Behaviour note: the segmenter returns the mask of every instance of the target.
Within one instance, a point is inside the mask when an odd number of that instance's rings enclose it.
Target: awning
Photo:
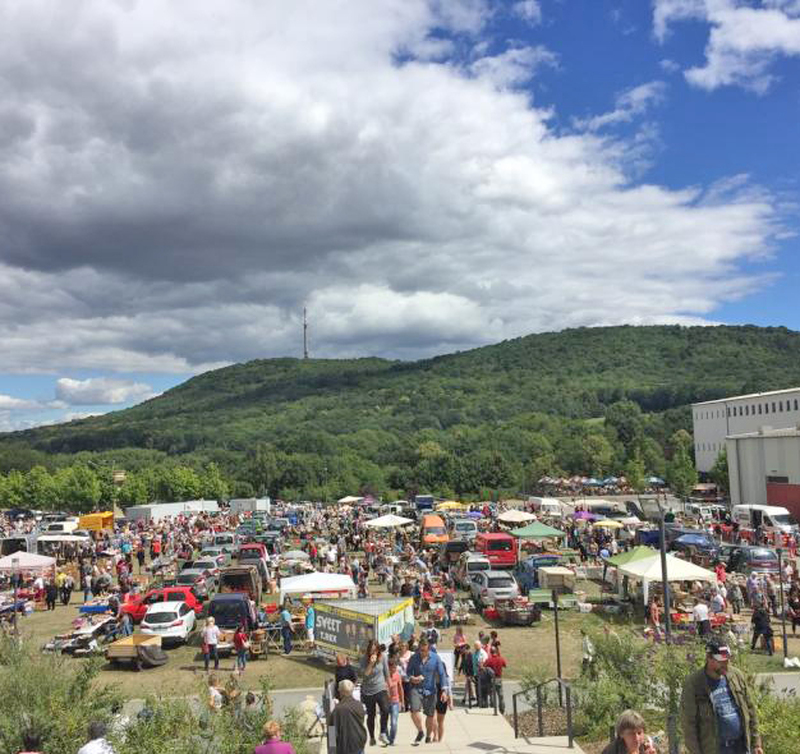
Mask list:
[[[520,539],[528,539],[533,540],[567,536],[566,532],[560,530],[539,522],[533,522],[527,526],[510,531],[512,535]]]
[[[291,594],[310,594],[314,597],[331,596],[347,596],[355,599],[356,593],[356,585],[348,574],[337,574],[316,572],[298,576],[282,578],[280,584],[279,604],[283,604],[285,596]]]
[[[4,557],[0,559],[0,572],[6,573],[20,571],[43,571],[54,567],[56,562],[55,558],[39,555],[35,553],[23,552],[17,552]]]
[[[656,552],[653,548],[644,545],[640,545],[628,551],[620,553],[608,559],[607,563],[612,566],[619,567],[629,563],[647,558],[651,558]]]
[[[504,523],[522,523],[531,522],[536,520],[536,516],[526,511],[515,509],[505,511],[498,516],[498,520]]]
[[[364,526],[371,528],[394,528],[407,525],[413,523],[413,520],[392,514],[387,514],[365,522]]]

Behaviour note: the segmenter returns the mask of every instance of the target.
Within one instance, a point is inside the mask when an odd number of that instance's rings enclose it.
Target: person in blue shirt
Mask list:
[[[306,611],[305,622],[305,626],[307,634],[307,638],[311,648],[313,648],[315,644],[315,628],[316,612],[313,604],[309,604]]]
[[[407,674],[410,685],[410,704],[412,720],[418,732],[413,745],[419,745],[423,738],[429,743],[434,733],[436,708],[437,701],[446,702],[450,693],[450,683],[444,663],[435,651],[432,652],[427,638],[420,639],[418,651],[409,659]],[[424,733],[420,712],[424,712],[426,720]]]

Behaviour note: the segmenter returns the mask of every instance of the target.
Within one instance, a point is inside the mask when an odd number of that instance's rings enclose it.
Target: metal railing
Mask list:
[[[554,683],[558,684],[560,705],[566,709],[566,720],[568,744],[568,748],[574,748],[574,738],[572,709],[572,690],[570,684],[560,678],[553,678],[536,685],[531,689],[518,691],[512,695],[514,737],[519,738],[518,697],[522,695],[526,696],[533,690],[536,695],[536,703],[538,730],[539,737],[544,737],[544,721],[543,714],[544,696],[542,692],[543,688],[549,684]]]
[[[490,701],[495,717],[498,713],[498,701],[499,697],[497,683],[498,679],[493,678],[483,682],[491,685],[488,691],[484,688],[480,688],[485,698],[488,697]],[[477,683],[477,677],[474,684],[476,688],[476,697],[473,697],[472,689],[473,684],[467,681],[465,691],[465,696],[468,708],[472,709],[473,705],[473,701],[480,706],[481,696],[478,692]],[[501,707],[504,708],[504,704],[501,703]],[[503,708],[500,712],[504,712]]]

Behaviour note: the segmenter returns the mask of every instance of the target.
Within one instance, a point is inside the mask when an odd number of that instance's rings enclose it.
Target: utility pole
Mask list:
[[[308,344],[308,333],[307,310],[305,306],[303,309],[303,357],[306,361],[309,357]]]

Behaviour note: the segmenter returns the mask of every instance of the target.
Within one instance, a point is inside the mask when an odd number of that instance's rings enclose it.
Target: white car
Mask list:
[[[139,628],[143,633],[162,636],[162,640],[176,640],[180,643],[185,643],[195,627],[196,621],[195,612],[184,602],[171,601],[154,603],[149,606]]]

